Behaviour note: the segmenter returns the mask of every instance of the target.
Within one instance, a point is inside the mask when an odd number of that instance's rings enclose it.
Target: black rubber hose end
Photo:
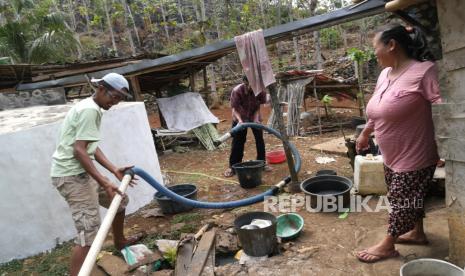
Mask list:
[[[124,175],[130,175],[131,177],[131,179],[132,177],[133,179],[135,174],[133,169],[132,168],[128,168],[130,169],[126,169],[124,172]]]

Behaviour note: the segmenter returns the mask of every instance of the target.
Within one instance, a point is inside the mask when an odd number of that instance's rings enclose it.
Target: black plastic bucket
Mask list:
[[[344,208],[349,207],[350,203],[350,191],[352,187],[352,181],[347,178],[341,176],[331,175],[320,175],[304,180],[301,184],[301,190],[307,195],[309,195],[310,205],[313,209],[319,208],[323,208],[322,210],[323,212],[325,206],[322,205],[326,202],[329,202],[335,199],[335,203],[338,208],[341,204]],[[343,211],[337,209],[333,211]],[[342,200],[342,203],[339,201]]]
[[[320,170],[316,172],[316,176],[325,175],[337,175],[337,172],[333,170],[327,169],[325,170]]]
[[[263,212],[249,212],[237,217],[234,222],[235,229],[238,236],[238,238],[243,250],[247,255],[256,257],[265,256],[275,253],[277,249],[277,243],[276,230],[277,224],[275,216],[269,213]],[[271,221],[272,224],[268,227],[255,229],[241,229],[242,226],[250,224],[253,219],[262,219]]]
[[[162,213],[167,214],[174,214],[188,211],[193,209],[193,207],[183,204],[177,202],[157,191],[154,196],[160,206]],[[197,198],[197,192],[198,190],[196,186],[192,184],[178,184],[180,185],[175,185],[167,188],[177,194],[189,199],[196,200]]]
[[[232,167],[237,175],[241,187],[246,188],[253,188],[261,185],[262,181],[262,172],[266,163],[262,160],[254,160],[252,161],[248,161],[232,165]]]

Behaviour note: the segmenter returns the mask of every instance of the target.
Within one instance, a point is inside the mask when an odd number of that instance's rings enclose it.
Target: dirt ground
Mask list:
[[[404,262],[421,257],[430,257],[444,259],[448,254],[448,230],[444,202],[442,198],[429,198],[427,204],[426,231],[431,242],[429,246],[398,246],[401,257],[374,264],[364,264],[356,260],[353,253],[375,243],[386,234],[388,215],[386,211],[375,213],[350,213],[346,219],[338,219],[339,213],[310,213],[303,209],[297,211],[305,220],[304,230],[298,239],[285,246],[289,249],[265,261],[249,266],[234,263],[217,267],[215,271],[217,275],[363,275],[399,275],[399,269]],[[194,183],[200,188],[199,199],[207,201],[228,201],[243,198],[261,192],[282,179],[288,172],[286,163],[272,165],[273,171],[263,174],[263,185],[254,189],[245,190],[229,180],[237,181],[236,176],[226,181],[194,175],[183,174],[183,172],[192,173],[200,173],[224,179],[222,173],[227,166],[230,146],[223,149],[209,152],[201,149],[191,149],[185,153],[170,153],[159,157],[161,169],[168,180],[168,185],[183,183]],[[307,179],[320,169],[334,169],[338,174],[352,179],[353,173],[347,157],[341,155],[327,154],[310,150],[310,146],[342,136],[340,131],[319,135],[295,137],[291,140],[299,150],[303,161],[299,176],[300,180]],[[221,226],[232,225],[235,217],[242,213],[254,210],[263,210],[263,204],[256,205],[230,210],[195,210],[200,216],[194,224],[198,229],[205,221],[212,221]],[[143,228],[161,231],[171,224],[169,218],[157,218],[141,219],[133,215],[129,221]],[[225,107],[212,111],[222,121],[218,127],[220,134],[230,129],[231,119],[229,108]],[[255,159],[255,148],[252,135],[249,131],[245,154],[245,159]],[[281,142],[270,135],[265,135],[267,151],[281,146]],[[316,163],[315,158],[319,156],[333,157],[336,161],[325,165]],[[344,116],[356,115],[354,110],[347,110]],[[156,126],[157,119],[152,117],[150,122]],[[369,204],[374,207],[377,201],[373,199]],[[266,109],[264,113],[266,118],[270,109]],[[346,128],[345,133],[352,134],[351,130]]]
[[[354,252],[372,245],[382,238],[386,232],[388,215],[386,211],[376,213],[360,212],[352,212],[344,219],[339,218],[339,213],[311,213],[302,208],[296,210],[305,220],[304,230],[296,240],[283,244],[284,249],[279,254],[252,265],[240,265],[238,261],[215,267],[215,275],[326,275],[399,275],[399,269],[406,261],[422,257],[445,259],[448,254],[448,232],[446,211],[443,198],[430,198],[427,203],[427,216],[425,222],[425,229],[431,243],[427,246],[412,246],[398,245],[400,257],[373,264],[360,263],[354,256]],[[167,185],[173,185],[183,183],[194,183],[199,189],[198,199],[205,201],[229,201],[244,198],[261,192],[280,181],[288,172],[286,163],[272,165],[273,171],[263,173],[263,185],[253,189],[244,189],[239,186],[236,177],[225,179],[222,174],[227,167],[230,147],[229,143],[225,148],[213,151],[207,151],[200,148],[191,148],[185,153],[172,153],[159,155],[160,166]],[[125,230],[128,235],[143,229],[150,235],[143,241],[149,248],[154,248],[154,241],[160,238],[177,239],[183,233],[194,233],[207,222],[213,223],[223,228],[231,227],[235,218],[242,213],[257,210],[263,211],[264,207],[262,203],[230,210],[216,210],[196,209],[187,213],[172,216],[143,218],[142,211],[156,207],[153,202],[136,213],[128,216]],[[342,136],[339,131],[303,137],[295,137],[291,139],[298,149],[302,158],[302,168],[299,174],[299,180],[304,180],[314,175],[316,171],[323,169],[333,169],[340,175],[352,178],[353,174],[347,156],[328,154],[310,150],[310,146]],[[10,263],[0,268],[0,275],[66,275],[71,246],[67,244],[51,252],[27,259]],[[211,111],[222,121],[217,127],[221,135],[230,128],[231,122],[230,108],[225,107]],[[249,130],[244,159],[255,159],[255,148],[252,135]],[[281,147],[281,142],[273,136],[265,134],[265,139],[267,151]],[[334,158],[335,162],[324,164],[316,164],[315,157],[326,156]],[[336,113],[347,118],[355,114],[356,110],[340,110]],[[108,237],[104,250],[119,254],[111,245],[111,237]],[[159,118],[153,114],[149,119],[152,127],[159,127]],[[266,107],[263,113],[266,120],[270,110]],[[368,203],[372,207],[377,204],[375,198]],[[352,130],[346,127],[345,134],[353,134]],[[275,216],[281,213],[273,212]]]

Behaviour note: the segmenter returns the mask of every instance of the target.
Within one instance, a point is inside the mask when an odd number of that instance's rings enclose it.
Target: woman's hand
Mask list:
[[[363,150],[367,149],[369,147],[368,142],[369,144],[369,136],[365,135],[363,135],[363,131],[359,136],[356,141],[356,149],[357,153],[359,153]]]

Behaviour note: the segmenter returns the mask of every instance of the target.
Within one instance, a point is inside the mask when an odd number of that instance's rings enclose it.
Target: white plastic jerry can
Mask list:
[[[368,154],[365,156],[358,155],[355,157],[354,168],[354,184],[355,188],[359,194],[364,195],[372,194],[379,195],[386,195],[387,191],[387,186],[385,182],[383,160],[382,155],[374,156],[372,154]]]

